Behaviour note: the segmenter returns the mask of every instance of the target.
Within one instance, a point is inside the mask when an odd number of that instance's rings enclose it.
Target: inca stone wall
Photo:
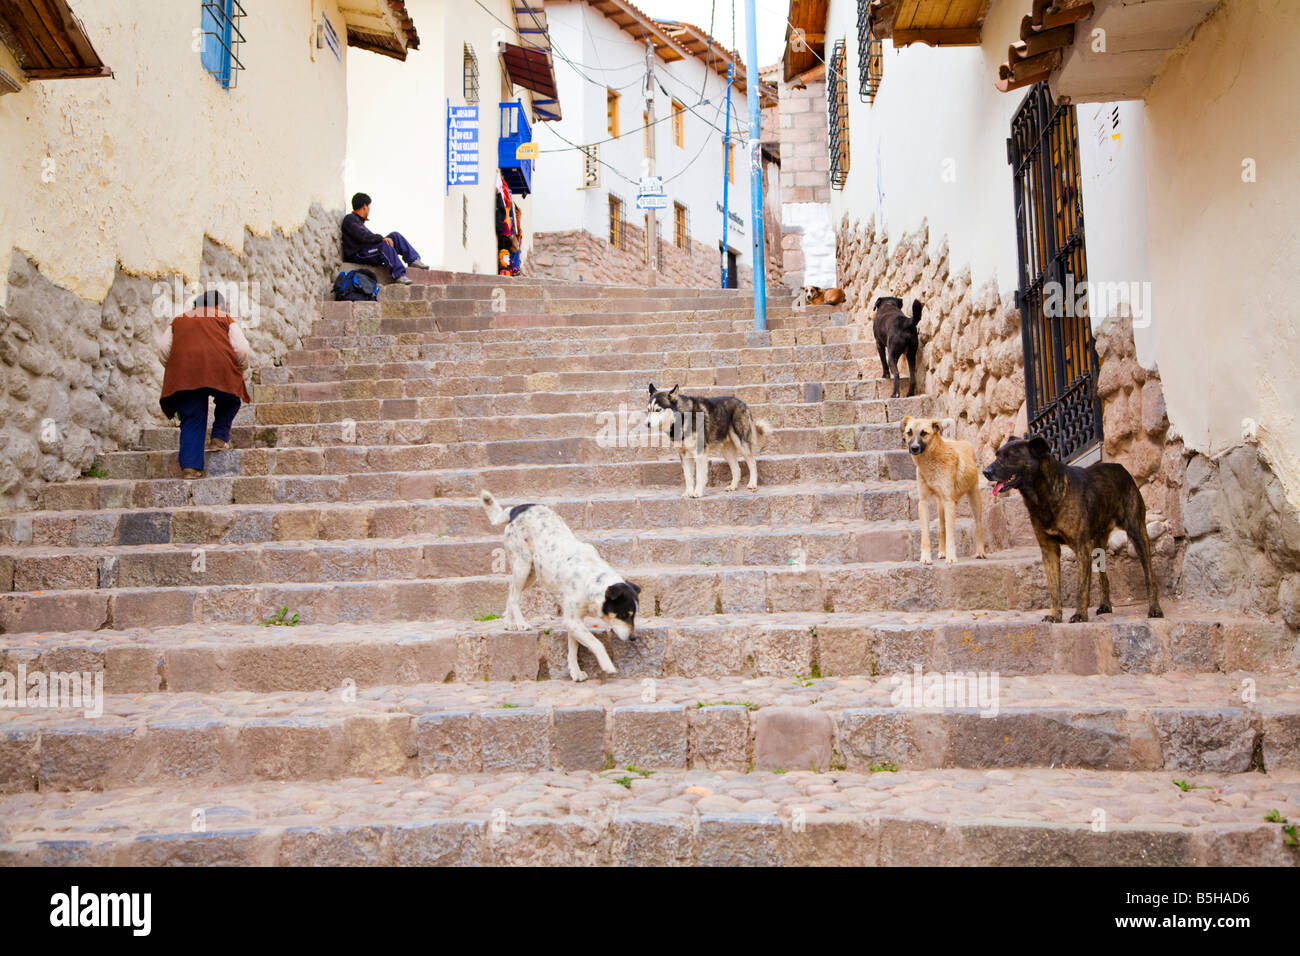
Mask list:
[[[658,270],[653,269],[645,262],[645,231],[629,222],[625,225],[624,248],[618,248],[584,230],[538,233],[533,236],[532,251],[525,264],[524,274],[605,284],[655,286],[685,288],[717,288],[720,283],[720,258],[717,249],[692,239],[690,253],[676,247],[667,234],[659,244],[660,261]],[[741,288],[752,288],[752,270],[741,264],[738,281]]]
[[[876,297],[891,295],[903,297],[906,312],[915,298],[924,302],[920,339],[918,390],[938,396],[956,425],[956,437],[974,443],[981,458],[991,458],[993,449],[1016,430],[1017,418],[1023,418],[1024,379],[1019,316],[1010,294],[1000,295],[992,281],[974,289],[969,269],[951,273],[946,237],[931,251],[927,225],[902,237],[890,254],[887,235],[876,235],[874,220],[864,225],[850,224],[846,216],[837,233],[838,268],[852,321],[866,327],[869,341]],[[867,373],[880,374],[879,360],[869,359]],[[900,366],[900,387],[906,389],[906,362]]]
[[[1253,445],[1243,445],[1213,459],[1187,449],[1168,419],[1159,372],[1137,362],[1131,317],[1116,314],[1103,322],[1094,336],[1100,365],[1098,392],[1103,402],[1103,460],[1121,462],[1136,479],[1145,502],[1158,575],[1166,591],[1235,608],[1281,616],[1293,628],[1300,628],[1300,514],[1287,498],[1281,483]],[[997,445],[1008,435],[1025,433],[1023,350],[1019,317],[1010,294],[1000,296],[992,282],[974,290],[968,269],[951,273],[946,238],[931,252],[927,227],[903,236],[890,254],[886,237],[875,235],[874,221],[863,226],[843,220],[839,228],[837,254],[851,320],[870,329],[877,296],[901,295],[908,310],[914,297],[925,302],[921,333],[919,389],[939,397],[960,438],[973,442],[980,464],[990,461]],[[1019,528],[1016,539],[1026,544],[1023,509],[1002,504],[989,518]],[[869,359],[864,374],[878,375],[878,361]]]
[[[0,508],[36,507],[42,482],[75,478],[90,468],[97,453],[133,446],[144,426],[163,421],[158,403],[163,371],[153,339],[191,300],[180,277],[132,276],[119,270],[103,303],[89,302],[45,279],[37,263],[16,252],[9,263],[7,304],[0,310]],[[245,235],[243,255],[205,238],[199,283],[219,283],[234,313],[237,305],[228,291],[239,291],[246,313],[239,316],[259,364],[270,364],[298,345],[320,314],[320,301],[339,262],[339,214],[313,205],[302,228],[290,234]]]

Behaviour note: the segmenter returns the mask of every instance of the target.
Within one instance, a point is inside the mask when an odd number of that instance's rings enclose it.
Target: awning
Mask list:
[[[508,43],[501,43],[501,55],[512,82],[548,99],[556,99],[558,95],[553,65],[549,52]]]
[[[88,77],[112,77],[112,73],[95,51],[80,21],[72,12],[66,0],[0,0],[0,32],[29,80]]]
[[[403,0],[348,0],[338,6],[346,25],[348,46],[373,52],[404,61],[409,49],[419,49],[419,37]]]
[[[787,17],[786,42],[783,56],[784,80],[788,83],[824,61],[825,31],[827,19],[827,0],[791,0]]]
[[[981,43],[982,26],[991,0],[871,0],[870,9],[875,36],[890,39],[893,47],[903,47],[915,42],[935,46],[977,45]]]

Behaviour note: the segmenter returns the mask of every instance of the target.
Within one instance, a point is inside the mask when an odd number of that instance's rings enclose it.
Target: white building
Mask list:
[[[693,25],[654,21],[625,0],[549,0],[545,3],[563,118],[534,130],[541,153],[534,172],[533,251],[526,272],[591,281],[714,287],[721,283],[724,189],[728,215],[725,242],[730,264],[730,284],[752,285],[749,123],[743,63],[703,31]],[[650,217],[651,243],[646,243],[647,215],[636,207],[639,179],[651,173],[663,181],[667,204]],[[730,174],[724,173],[729,67],[733,69],[730,96]],[[646,94],[647,69],[654,73],[649,106]],[[775,91],[765,86],[764,100],[771,103]]]
[[[230,306],[244,324],[260,365],[296,347],[319,315],[318,303],[338,262],[347,118],[347,74],[353,62],[381,49],[399,60],[420,41],[403,3],[386,0],[277,0],[273,3],[134,0],[42,0],[38,3],[0,3],[0,169],[6,189],[0,204],[0,469],[0,504],[32,505],[42,481],[74,478],[101,452],[130,444],[155,417],[162,370],[153,348],[153,327],[182,310],[196,283],[232,283],[242,291]]]
[[[986,459],[1009,429],[1041,431],[1068,457],[1117,459],[1130,468],[1171,540],[1184,585],[1227,595],[1239,590],[1254,607],[1277,610],[1279,577],[1297,570],[1296,549],[1275,547],[1273,528],[1300,528],[1300,353],[1294,299],[1300,205],[1300,156],[1293,91],[1300,86],[1300,5],[1282,0],[868,0],[791,0],[784,81],[825,70],[829,197],[842,277],[856,321],[868,322],[875,295],[928,296],[922,353],[927,385]],[[1280,592],[1300,593],[1300,577],[1293,573]]]
[[[560,115],[547,46],[546,19],[539,0],[409,0],[407,8],[424,30],[425,46],[403,63],[381,56],[354,56],[348,79],[348,194],[359,190],[373,197],[371,228],[378,232],[401,231],[433,268],[491,274],[498,271],[498,239],[495,210],[501,172],[514,183],[510,196],[524,226],[522,254],[529,250],[531,161],[516,158],[517,145],[531,141],[536,126]],[[449,140],[449,113],[455,116],[460,140]],[[456,141],[468,146],[452,156]]]

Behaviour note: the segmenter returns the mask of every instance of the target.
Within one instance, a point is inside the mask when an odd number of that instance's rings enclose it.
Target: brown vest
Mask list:
[[[172,347],[165,369],[161,398],[164,412],[169,414],[167,398],[175,392],[211,388],[237,396],[244,402],[251,402],[235,352],[229,341],[229,329],[233,319],[214,307],[189,311],[173,319],[172,327]]]

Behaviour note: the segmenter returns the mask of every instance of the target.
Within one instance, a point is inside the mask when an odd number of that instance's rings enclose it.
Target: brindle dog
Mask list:
[[[1067,466],[1053,456],[1048,442],[1040,436],[1017,438],[1013,436],[997,449],[994,462],[984,470],[995,498],[1004,490],[1019,489],[1041,549],[1051,600],[1051,612],[1044,621],[1061,622],[1060,544],[1068,544],[1075,553],[1080,579],[1078,607],[1070,622],[1086,622],[1094,555],[1100,548],[1102,559],[1100,574],[1102,599],[1096,613],[1111,613],[1109,580],[1103,564],[1108,537],[1116,527],[1123,528],[1141,560],[1149,598],[1149,617],[1164,617],[1158,601],[1158,586],[1151,567],[1150,546],[1145,523],[1145,505],[1134,479],[1121,464],[1097,463],[1085,468]]]

